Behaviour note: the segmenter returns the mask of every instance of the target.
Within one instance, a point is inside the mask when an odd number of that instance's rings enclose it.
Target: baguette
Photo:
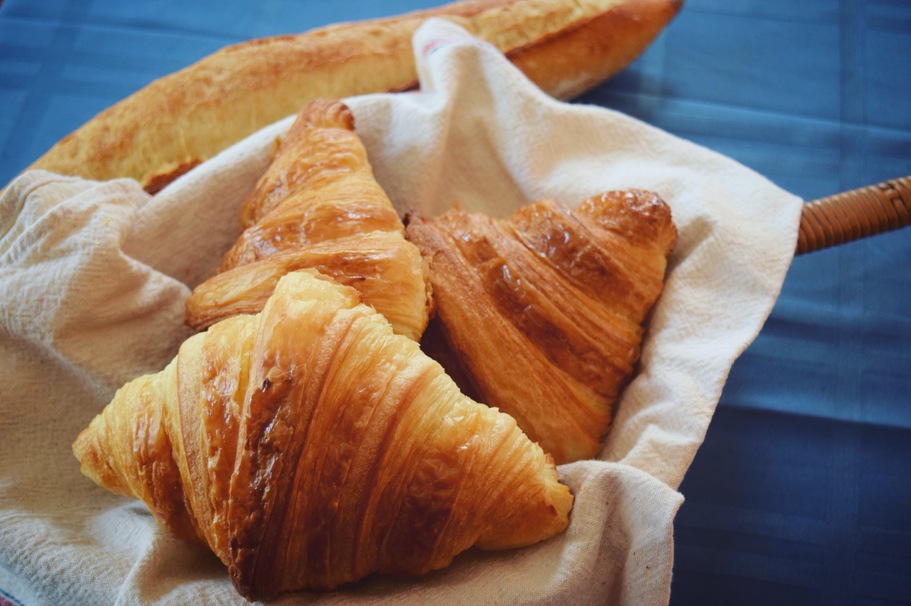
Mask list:
[[[544,91],[558,98],[569,99],[600,83],[632,62],[652,41],[678,11],[683,0],[470,0],[394,17],[332,25],[300,34],[257,39],[224,48],[188,67],[157,80],[99,114],[56,144],[29,167],[98,180],[127,177],[136,179],[152,194],[216,153],[265,126],[295,113],[307,102],[316,98],[341,98],[361,94],[412,89],[418,84],[411,43],[412,35],[428,17],[442,17],[456,22],[474,35],[495,45]]]

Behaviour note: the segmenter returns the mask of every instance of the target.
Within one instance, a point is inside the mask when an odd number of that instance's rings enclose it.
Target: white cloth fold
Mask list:
[[[668,602],[673,558],[673,519],[682,500],[678,487],[704,435],[731,364],[758,333],[776,298],[794,251],[801,201],[731,160],[610,110],[556,102],[536,89],[494,49],[446,21],[430,20],[416,34],[414,44],[422,91],[348,98],[378,178],[400,210],[439,214],[457,200],[465,209],[503,216],[532,199],[550,197],[571,204],[608,189],[654,189],[669,203],[681,237],[671,260],[666,287],[650,321],[638,375],[625,392],[600,459],[561,466],[561,475],[577,495],[571,525],[563,535],[531,548],[497,553],[466,552],[448,569],[417,579],[371,578],[333,593],[285,596],[280,603],[497,603],[660,604]],[[129,180],[95,183],[34,170],[19,177],[0,199],[0,597],[29,604],[92,603],[144,604],[241,603],[220,563],[206,551],[172,538],[138,502],[111,495],[81,476],[69,445],[122,383],[142,373],[161,370],[190,332],[182,325],[184,300],[193,286],[209,276],[237,235],[237,211],[268,163],[275,139],[291,125],[290,117],[254,135],[198,167],[152,198]]]

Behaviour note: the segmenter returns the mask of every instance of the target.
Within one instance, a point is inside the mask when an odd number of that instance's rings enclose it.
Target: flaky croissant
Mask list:
[[[224,257],[216,275],[195,288],[186,305],[186,323],[199,330],[236,313],[255,313],[261,310],[280,277],[289,271],[311,267],[361,291],[365,301],[385,316],[399,333],[418,340],[428,321],[430,303],[419,251],[404,239],[404,227],[388,196],[376,181],[363,144],[354,131],[354,117],[341,101],[317,100],[305,105],[283,140],[275,158],[241,211],[242,234]]]
[[[552,537],[566,527],[573,496],[559,481],[551,458],[521,432],[513,418],[464,397],[439,365],[422,353],[416,341],[393,333],[388,321],[360,301],[358,292],[308,270],[283,276],[261,314],[233,316],[188,339],[164,371],[128,382],[73,444],[84,474],[109,490],[142,499],[158,520],[181,537],[203,540],[228,567],[231,579],[242,596],[254,599],[307,588],[331,588],[375,572],[418,574],[447,566],[457,554],[473,546],[488,550],[524,546]]]
[[[639,356],[645,318],[662,291],[667,258],[677,238],[668,206],[653,192],[611,192],[585,200],[574,210],[548,200],[526,205],[509,218],[499,220],[454,209],[434,219],[411,217],[406,233],[427,258],[437,314],[431,334],[440,334],[445,345],[442,361],[453,376],[464,377],[464,388],[487,404],[515,416],[521,428],[559,463],[594,457],[609,426],[617,397],[630,377]]]

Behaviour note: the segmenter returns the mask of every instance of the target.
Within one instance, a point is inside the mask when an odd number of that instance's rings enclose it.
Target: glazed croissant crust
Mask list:
[[[422,353],[416,341],[394,334],[387,320],[361,302],[358,292],[311,271],[298,271],[283,276],[260,314],[233,316],[188,339],[164,371],[128,382],[75,442],[74,451],[85,474],[110,490],[142,499],[157,519],[181,537],[203,540],[226,565],[238,592],[251,599],[307,588],[330,588],[377,572],[417,574],[447,566],[455,555],[473,546],[490,549],[524,546],[554,536],[566,527],[573,496],[559,481],[551,458],[521,432],[513,418],[464,397],[439,365]]]
[[[364,147],[354,128],[353,114],[340,100],[316,100],[303,107],[283,140],[275,158],[242,209],[240,220],[243,231],[234,246],[226,253],[216,275],[195,288],[186,305],[186,324],[198,329],[206,328],[219,320],[238,313],[255,313],[261,310],[281,275],[298,269],[313,268],[359,290],[366,301],[386,317],[397,332],[418,340],[427,324],[430,304],[419,251],[404,239],[404,227],[388,196],[376,181]]]
[[[614,192],[586,199],[574,210],[548,200],[527,205],[505,220],[454,209],[435,219],[412,217],[405,233],[427,257],[437,316],[427,336],[440,335],[443,345],[431,342],[424,346],[443,353],[440,359],[454,377],[463,377],[462,388],[486,403],[514,416],[524,431],[560,463],[596,456],[610,423],[614,405],[639,356],[645,318],[662,291],[667,258],[677,238],[668,206],[655,194],[642,191]]]

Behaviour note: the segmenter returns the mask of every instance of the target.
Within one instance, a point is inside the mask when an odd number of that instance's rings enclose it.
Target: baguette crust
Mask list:
[[[159,79],[102,112],[56,144],[30,167],[98,180],[125,177],[137,179],[152,194],[218,152],[263,127],[297,112],[307,102],[318,97],[339,98],[368,93],[413,89],[418,81],[410,39],[428,17],[444,17],[499,48],[532,80],[546,92],[562,99],[578,95],[624,68],[647,47],[679,10],[683,0],[471,0],[395,17],[333,25],[298,34],[253,40],[224,48],[186,68]]]

